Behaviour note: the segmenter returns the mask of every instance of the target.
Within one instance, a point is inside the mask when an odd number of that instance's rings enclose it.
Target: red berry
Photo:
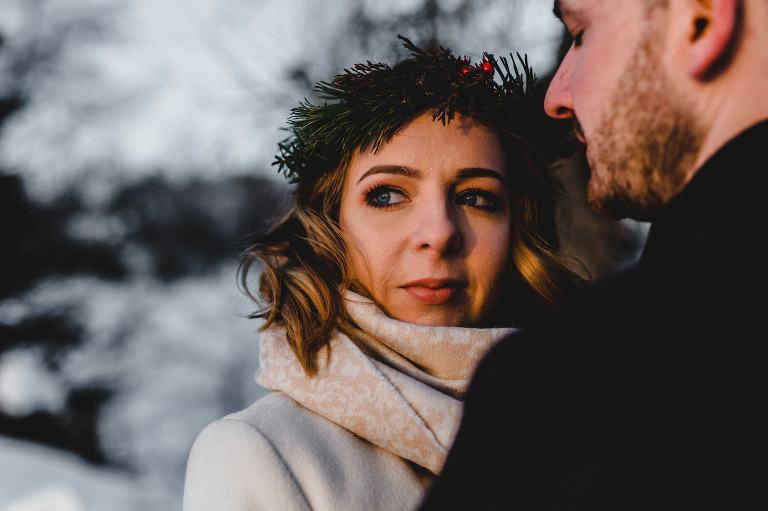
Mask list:
[[[462,68],[459,73],[461,76],[465,76],[467,75],[473,71],[473,68],[470,66],[469,65],[462,67]]]
[[[482,65],[482,69],[486,72],[491,74],[492,76],[494,73],[494,69],[493,65],[489,62],[483,62]]]

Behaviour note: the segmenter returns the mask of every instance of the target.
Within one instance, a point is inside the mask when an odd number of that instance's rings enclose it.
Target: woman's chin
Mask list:
[[[464,327],[469,326],[461,322],[457,322],[451,318],[436,316],[426,317],[428,316],[419,316],[421,317],[408,318],[404,319],[398,318],[394,318],[404,322],[422,326],[441,327]]]
[[[387,315],[397,320],[420,325],[429,326],[468,327],[476,326],[477,322],[469,309],[465,300],[461,300],[459,296],[452,294],[452,299],[444,300],[444,295],[437,293],[431,294],[425,293],[417,298],[413,297],[411,293],[405,293],[406,296],[391,307],[385,307]]]

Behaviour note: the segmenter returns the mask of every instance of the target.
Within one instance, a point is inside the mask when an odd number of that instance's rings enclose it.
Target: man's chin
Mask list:
[[[592,169],[592,176],[588,184],[587,191],[587,199],[592,210],[600,216],[608,219],[619,220],[626,218],[631,218],[633,207],[627,203],[626,197],[621,194],[621,191],[616,188],[615,184],[597,179],[599,169],[596,173],[594,163],[590,162]]]
[[[621,215],[617,208],[613,207],[611,203],[607,201],[605,197],[590,193],[588,195],[588,202],[592,210],[600,216],[608,219],[619,220],[627,217]]]
[[[643,222],[647,222],[651,221],[654,215],[662,205],[648,202],[639,203],[613,191],[596,191],[590,186],[588,190],[587,199],[590,206],[595,213],[602,217],[613,220],[631,219]]]
[[[588,163],[591,170],[591,176],[587,186],[587,201],[594,212],[604,218],[612,220],[620,220],[630,218],[644,221],[645,212],[639,206],[638,202],[639,198],[635,196],[637,190],[621,187],[619,182],[615,180],[617,169],[611,167],[603,160],[594,156],[604,155],[603,148],[595,147],[594,155],[587,154]]]

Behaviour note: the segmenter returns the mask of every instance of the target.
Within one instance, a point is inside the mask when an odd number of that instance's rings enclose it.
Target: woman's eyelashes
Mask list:
[[[412,201],[403,190],[392,186],[379,184],[380,185],[373,185],[364,191],[363,196],[365,201],[368,206],[381,209],[386,209],[405,204]],[[488,212],[492,212],[498,210],[501,202],[498,196],[491,192],[484,190],[471,188],[458,192],[453,200],[454,203],[460,206]]]
[[[364,198],[369,206],[379,208],[388,208],[408,202],[407,196],[399,189],[386,185],[374,185],[364,191]]]
[[[500,205],[499,198],[494,194],[484,190],[474,189],[467,189],[460,193],[455,200],[456,204],[467,206],[485,211],[495,211],[499,209]]]

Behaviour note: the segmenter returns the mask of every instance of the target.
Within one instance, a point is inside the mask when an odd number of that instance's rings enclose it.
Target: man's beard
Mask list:
[[[604,216],[618,219],[627,217],[642,220],[651,220],[655,212],[681,190],[695,162],[703,141],[703,131],[699,128],[690,103],[678,93],[658,63],[662,57],[663,23],[657,24],[654,30],[649,23],[643,37],[622,76],[602,119],[589,141],[588,159],[592,173],[588,188],[588,199],[593,209]]]

